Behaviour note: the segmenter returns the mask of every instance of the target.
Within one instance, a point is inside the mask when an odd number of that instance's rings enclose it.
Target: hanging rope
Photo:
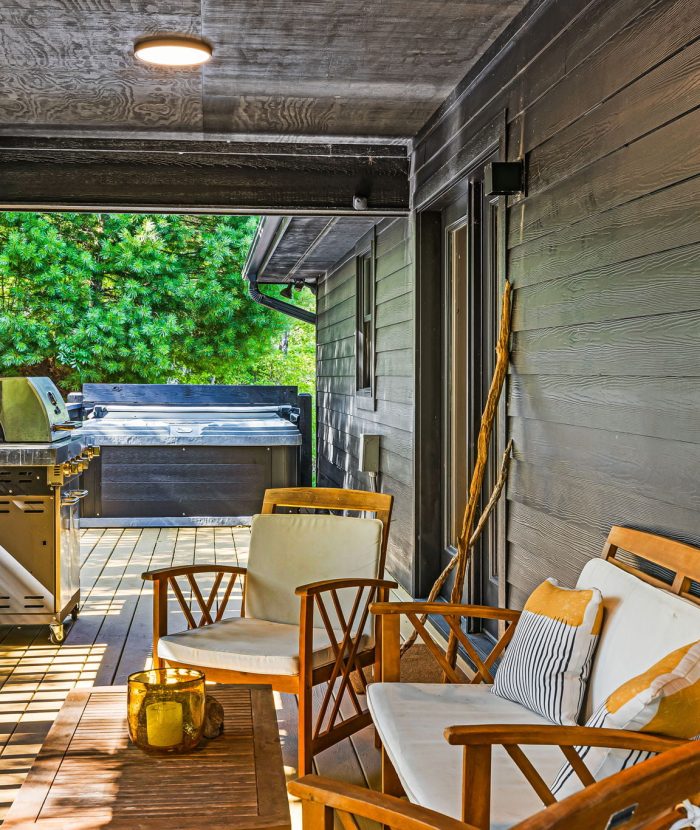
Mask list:
[[[440,575],[433,586],[428,597],[429,603],[435,600],[452,570],[456,571],[451,597],[452,602],[461,602],[470,552],[478,540],[490,514],[497,502],[507,478],[511,455],[512,439],[508,443],[501,461],[499,477],[475,529],[474,524],[479,503],[488,460],[488,450],[501,394],[509,364],[509,348],[511,329],[511,283],[506,280],[502,301],[502,308],[496,352],[496,365],[482,416],[477,446],[477,458],[469,489],[469,494],[463,517],[462,528],[457,541],[457,553]],[[455,635],[451,631],[448,643],[447,658],[453,668],[456,662],[457,642]],[[402,646],[402,655],[416,642],[417,633],[415,629]]]

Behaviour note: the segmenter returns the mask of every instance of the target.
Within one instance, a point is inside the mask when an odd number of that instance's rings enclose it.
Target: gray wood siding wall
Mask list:
[[[571,586],[587,558],[598,555],[611,524],[630,525],[700,544],[700,104],[700,0],[551,0],[538,5],[505,47],[462,84],[418,138],[413,159],[415,197],[424,204],[468,167],[489,124],[505,112],[508,159],[527,158],[528,196],[511,200],[508,210],[508,271],[515,288],[513,350],[508,399],[508,429],[515,439],[515,458],[508,485],[508,601],[519,606],[535,584],[550,574]]]
[[[377,227],[376,258],[376,408],[373,412],[358,407],[355,395],[355,314],[356,271],[354,257],[350,257],[330,271],[320,283],[317,300],[318,314],[317,349],[318,485],[370,489],[369,476],[358,472],[359,435],[363,433],[380,434],[381,490],[394,495],[395,501],[388,553],[388,569],[405,587],[410,588],[414,549],[413,474],[413,299],[412,223],[406,219],[384,220]]]

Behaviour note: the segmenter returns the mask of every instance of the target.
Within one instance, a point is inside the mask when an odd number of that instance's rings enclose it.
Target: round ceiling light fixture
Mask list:
[[[212,56],[212,47],[204,41],[195,37],[177,35],[140,38],[134,45],[134,53],[139,59],[151,64],[170,66],[192,66],[206,63]]]

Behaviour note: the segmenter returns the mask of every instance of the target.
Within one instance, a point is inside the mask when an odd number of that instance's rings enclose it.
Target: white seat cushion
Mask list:
[[[489,685],[459,685],[392,683],[379,683],[368,686],[368,701],[373,720],[383,744],[411,802],[457,818],[461,818],[463,748],[448,745],[443,735],[444,728],[455,725],[502,724],[520,724],[551,725],[546,719],[513,702],[491,694]],[[515,764],[501,747],[494,747],[492,765],[492,808],[491,827],[495,830],[504,830],[543,808],[542,803]],[[525,751],[546,782],[551,782],[562,765],[563,755],[557,747],[524,747]]]
[[[158,656],[163,659],[198,667],[213,668],[258,674],[295,676],[299,674],[299,626],[247,618],[232,618],[207,626],[164,636],[158,642]],[[314,629],[314,666],[322,665],[334,659],[329,639],[325,629]],[[360,642],[360,649],[370,645],[370,637],[364,636]],[[336,640],[341,641],[342,637],[338,632]]]
[[[600,707],[612,693],[627,681],[646,670],[671,652],[700,638],[700,606],[669,592],[655,587],[602,559],[593,559],[585,565],[577,583],[577,588],[597,588],[602,592],[604,609],[603,625],[588,684],[588,697],[584,709],[584,720]]]

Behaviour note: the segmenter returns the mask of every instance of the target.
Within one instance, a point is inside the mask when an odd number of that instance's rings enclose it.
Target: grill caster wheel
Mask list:
[[[60,645],[64,642],[65,636],[65,631],[64,627],[62,623],[58,623],[54,624],[50,624],[50,642],[55,645]]]
[[[70,615],[73,622],[77,621],[77,620],[79,616],[79,612],[80,610],[78,606],[75,606],[71,611]]]

